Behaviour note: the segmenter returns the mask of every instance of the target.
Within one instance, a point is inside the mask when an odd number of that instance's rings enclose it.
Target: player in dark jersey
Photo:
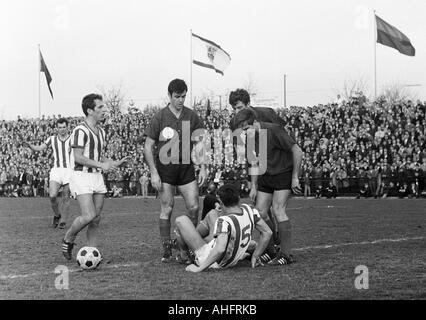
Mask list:
[[[219,198],[221,202],[222,210],[214,223],[213,230],[211,229],[211,225],[205,224],[205,234],[212,234],[212,237],[203,238],[200,233],[200,229],[197,230],[190,221],[187,216],[181,216],[176,219],[177,234],[180,239],[179,243],[182,243],[195,253],[195,263],[187,266],[185,271],[196,272],[200,272],[208,268],[224,269],[234,266],[245,257],[250,246],[255,247],[251,259],[251,264],[253,268],[260,264],[259,257],[265,249],[270,239],[272,232],[260,216],[258,211],[245,204],[240,205],[240,199],[238,190],[232,185],[228,184],[221,187],[218,192]],[[258,230],[260,233],[259,241],[255,246],[252,240],[252,234],[254,229]]]
[[[286,124],[284,120],[271,108],[263,107],[252,107],[250,104],[250,96],[248,92],[244,89],[237,89],[231,92],[229,96],[229,103],[232,107],[235,113],[235,115],[239,112],[245,109],[251,110],[255,115],[256,119],[260,122],[273,123],[278,125],[284,128]],[[266,220],[268,225],[274,233],[273,238],[275,244],[279,246],[280,240],[278,234],[278,230],[274,215],[270,209],[268,213],[270,219]],[[255,203],[255,191],[252,187],[249,195],[250,199]],[[236,129],[235,124],[235,116],[231,119],[230,127],[233,132]]]
[[[246,90],[242,89],[238,89],[231,92],[229,98],[229,102],[233,109],[236,115],[240,111],[247,108],[253,111],[257,119],[261,122],[274,123],[284,127],[286,123],[272,108],[264,107],[254,107],[250,106],[250,95]],[[235,126],[232,120],[230,126],[231,130],[236,130]]]
[[[199,187],[205,183],[207,177],[204,163],[200,165],[200,170],[197,182],[191,154],[193,143],[191,136],[197,132],[203,131],[204,127],[196,112],[184,106],[187,90],[187,86],[183,80],[175,79],[168,85],[168,95],[170,102],[167,106],[156,113],[145,131],[146,139],[144,150],[145,157],[150,169],[152,187],[157,190],[159,194],[161,209],[159,221],[159,227],[163,250],[162,262],[172,261],[172,250],[173,244],[170,233],[171,229],[171,217],[174,205],[174,194],[176,186],[184,198],[189,218],[197,226],[199,210]],[[158,152],[154,158],[154,149],[156,145]]]
[[[258,177],[255,173],[252,176],[252,192],[256,199],[256,207],[259,211],[263,219],[268,220],[269,218],[267,212],[272,206],[278,225],[281,249],[278,253],[273,252],[271,244],[266,254],[269,256],[265,261],[272,265],[283,265],[295,262],[291,253],[291,227],[289,219],[286,213],[286,207],[292,191],[296,194],[301,192],[299,180],[299,172],[303,154],[300,148],[282,127],[276,124],[261,122],[257,121],[256,116],[252,110],[246,108],[238,113],[235,118],[235,127],[245,130],[253,129],[256,134],[261,134],[260,129],[266,130],[266,163],[262,163],[262,156],[259,155],[260,162],[258,168],[265,168],[264,173]]]

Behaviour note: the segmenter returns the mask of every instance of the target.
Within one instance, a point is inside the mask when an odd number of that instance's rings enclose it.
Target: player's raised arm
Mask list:
[[[257,229],[260,233],[260,237],[258,243],[254,252],[251,259],[251,264],[253,268],[257,266],[258,264],[258,260],[260,256],[265,250],[269,242],[272,235],[272,232],[268,225],[266,224],[264,220],[259,217],[255,225],[256,231]]]
[[[43,142],[41,145],[37,146],[32,144],[28,142],[24,142],[24,144],[28,146],[32,151],[42,151],[46,149],[48,147],[46,143]]]

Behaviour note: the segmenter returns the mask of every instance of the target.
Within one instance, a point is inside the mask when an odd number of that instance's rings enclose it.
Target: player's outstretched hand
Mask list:
[[[189,272],[195,272],[193,273],[199,272],[199,268],[198,266],[194,264],[191,264],[187,266],[185,270]]]
[[[101,163],[101,169],[106,172],[112,170],[110,169],[114,169],[116,167],[115,165],[115,161],[109,160],[107,161],[105,161]]]
[[[291,185],[293,193],[297,195],[300,194],[301,194],[301,187],[299,182],[299,178],[297,177],[293,177],[292,179],[292,183]]]
[[[117,161],[117,165],[118,167],[124,164],[126,164],[130,162],[132,158],[131,156],[127,156],[121,159],[122,160]]]

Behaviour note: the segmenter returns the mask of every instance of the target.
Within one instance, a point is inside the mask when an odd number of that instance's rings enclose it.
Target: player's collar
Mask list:
[[[185,106],[183,106],[179,116],[178,118],[175,113],[171,110],[171,106],[169,102],[168,105],[166,107],[171,114],[177,119],[180,119],[183,115],[185,111]]]

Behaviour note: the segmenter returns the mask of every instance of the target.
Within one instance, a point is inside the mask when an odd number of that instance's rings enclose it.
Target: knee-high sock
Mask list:
[[[281,242],[281,250],[284,254],[289,255],[291,252],[291,245],[292,247],[291,240],[291,224],[289,220],[287,220],[278,223],[279,234]]]
[[[161,219],[160,217],[159,222],[159,227],[160,235],[162,242],[171,240],[170,232],[171,228],[171,223],[169,219]]]

